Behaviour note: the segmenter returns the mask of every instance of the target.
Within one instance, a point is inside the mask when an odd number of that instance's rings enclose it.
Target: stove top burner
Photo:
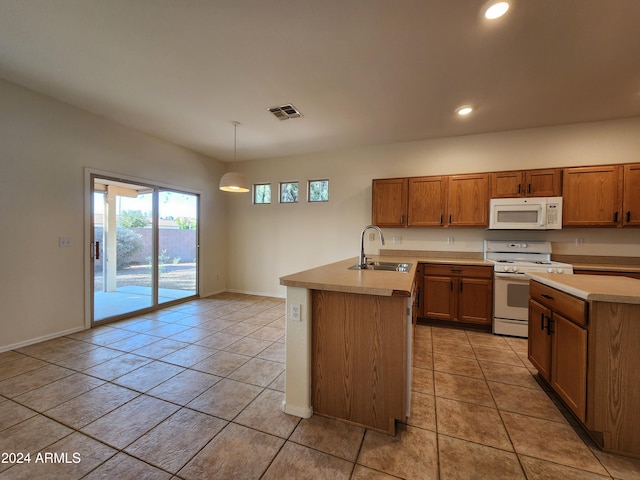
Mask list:
[[[540,272],[543,273],[574,273],[571,265],[551,260],[551,246],[550,242],[525,242],[493,241],[485,240],[485,249],[484,256],[485,260],[490,261],[494,263],[494,271],[502,273],[520,274]]]

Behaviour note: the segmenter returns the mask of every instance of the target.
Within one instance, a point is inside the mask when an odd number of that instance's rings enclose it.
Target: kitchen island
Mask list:
[[[359,261],[354,258],[282,277],[279,282],[287,287],[286,342],[286,384],[283,410],[287,413],[307,418],[316,413],[344,420],[391,434],[395,434],[395,420],[405,421],[409,411],[411,346],[412,332],[410,315],[417,261],[406,272],[348,269]],[[401,263],[407,259],[385,256],[384,261]]]
[[[544,379],[583,425],[592,437],[604,450],[640,458],[640,280],[622,276],[531,274],[529,314],[529,358]]]

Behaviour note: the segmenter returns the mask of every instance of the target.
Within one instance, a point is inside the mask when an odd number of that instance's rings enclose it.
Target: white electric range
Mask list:
[[[528,311],[529,289],[529,273],[573,274],[573,267],[569,264],[551,261],[551,242],[543,241],[507,241],[485,240],[484,245],[484,259],[494,263],[494,300],[493,333],[528,338]]]

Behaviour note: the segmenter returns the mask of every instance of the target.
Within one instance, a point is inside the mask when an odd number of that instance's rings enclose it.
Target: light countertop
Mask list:
[[[315,290],[328,290],[371,295],[390,296],[410,296],[413,287],[415,274],[418,263],[447,264],[481,266],[493,266],[493,264],[480,259],[445,257],[434,258],[427,255],[414,256],[408,255],[385,255],[367,256],[369,260],[389,262],[410,263],[412,268],[407,272],[398,272],[367,270],[351,270],[347,268],[358,263],[357,257],[321,266],[308,270],[281,277],[280,285],[299,287]]]
[[[418,262],[415,258],[384,256],[385,257],[371,256],[368,260],[377,260],[402,263],[400,262],[412,263],[411,268],[406,272],[366,270],[350,270],[349,267],[358,263],[357,257],[325,265],[304,271],[281,277],[279,281],[281,285],[305,288],[313,290],[327,290],[368,295],[389,296],[410,296],[413,286],[416,268]]]
[[[537,274],[529,274],[531,279],[588,301],[596,301],[620,303],[640,304],[640,280],[628,277],[620,276],[594,275],[581,275]]]

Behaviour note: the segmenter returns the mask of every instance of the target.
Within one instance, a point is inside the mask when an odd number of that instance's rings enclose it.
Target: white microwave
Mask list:
[[[498,198],[490,200],[489,229],[504,230],[550,230],[562,228],[562,197],[530,197],[526,198]]]

